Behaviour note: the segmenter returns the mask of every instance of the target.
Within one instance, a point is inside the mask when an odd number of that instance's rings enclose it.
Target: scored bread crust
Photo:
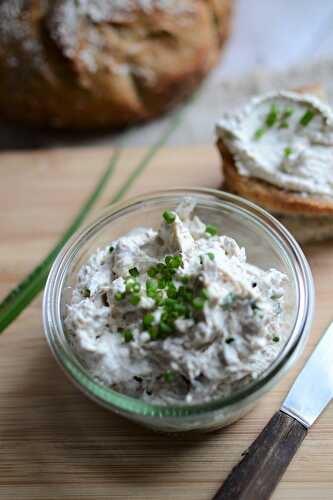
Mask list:
[[[230,31],[233,0],[82,0],[0,0],[0,118],[23,123],[61,128],[104,128],[115,129],[157,116],[190,94],[219,59],[220,51]]]
[[[224,180],[224,186],[227,190],[250,200],[271,212],[281,214],[313,216],[333,216],[333,199],[325,196],[314,196],[307,194],[298,194],[295,192],[280,188],[268,182],[252,177],[240,175],[237,170],[233,156],[228,148],[220,137],[217,142],[217,146],[221,154]],[[321,86],[317,85],[305,86],[294,91],[301,93],[311,93],[323,99],[324,94]]]

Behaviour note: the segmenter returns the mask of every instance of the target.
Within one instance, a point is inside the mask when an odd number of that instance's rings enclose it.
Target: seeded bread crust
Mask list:
[[[1,0],[0,5],[0,118],[23,123],[62,128],[118,128],[159,115],[191,93],[218,60],[221,48],[229,34],[233,0]]]
[[[274,213],[295,216],[293,215],[312,216],[333,216],[333,200],[331,197],[304,195],[277,187],[265,181],[250,177],[240,175],[237,170],[232,153],[228,149],[222,139],[217,140],[217,146],[221,154],[224,180],[224,188],[233,193],[248,199],[261,206],[267,210]],[[323,99],[324,94],[320,85],[308,86],[295,90],[301,93],[312,93]],[[324,225],[327,226],[327,220]]]

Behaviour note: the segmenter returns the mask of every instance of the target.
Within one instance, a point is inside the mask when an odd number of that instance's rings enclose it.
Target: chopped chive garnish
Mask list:
[[[232,343],[235,339],[233,337],[229,337],[226,339],[226,343],[228,344]]]
[[[176,217],[176,214],[173,212],[168,210],[163,213],[163,217],[165,221],[167,224],[171,224],[175,221]]]
[[[160,305],[162,303],[163,299],[163,295],[161,291],[155,293],[154,298],[156,305]]]
[[[177,303],[174,299],[168,298],[167,298],[164,303],[164,304],[167,308],[171,308]]]
[[[159,272],[157,268],[156,267],[153,267],[149,268],[147,272],[148,276],[152,278],[156,276],[158,273]]]
[[[143,318],[143,324],[145,328],[147,328],[153,324],[154,318],[153,314],[149,313],[147,313]]]
[[[264,128],[258,128],[255,132],[254,137],[256,140],[260,140],[264,134],[265,132]]]
[[[123,337],[125,342],[128,343],[132,341],[133,339],[133,335],[131,331],[129,330],[124,330],[122,333]]]
[[[158,278],[157,285],[159,289],[164,289],[166,287],[167,283],[166,279],[162,277],[160,278]]]
[[[275,104],[273,104],[270,111],[266,117],[265,124],[266,122],[267,127],[271,127],[274,125],[278,118],[278,113],[277,108]]]
[[[138,267],[133,267],[135,268],[131,268],[129,271],[129,273],[132,277],[136,277],[139,276],[139,272],[137,268]]]
[[[273,300],[276,300],[280,298],[280,295],[279,295],[275,293],[274,292],[271,296],[272,301]]]
[[[146,283],[146,292],[148,297],[153,298],[155,297],[157,290],[157,285],[156,281],[152,280],[147,280]]]
[[[84,294],[82,295],[86,298],[89,298],[91,294],[90,290],[87,288],[85,288],[82,293]]]
[[[192,281],[189,276],[176,277],[177,269],[183,265],[182,257],[178,254],[165,256],[164,263],[160,263],[150,267],[147,272],[148,276],[144,286],[148,297],[152,298],[155,303],[154,308],[155,312],[159,307],[159,315],[156,321],[153,311],[143,314],[142,323],[142,328],[149,333],[150,341],[162,340],[173,334],[178,328],[176,321],[180,318],[190,319],[195,322],[199,321],[199,313],[203,310],[206,302],[209,299],[208,290],[198,283]],[[127,295],[129,303],[135,306],[139,304],[141,300],[141,296],[140,291],[142,287],[141,283],[137,279],[139,272],[137,268],[130,268],[129,275],[125,279],[125,286],[126,292],[123,293],[119,291],[115,293],[116,300],[120,300]],[[233,302],[236,297],[231,292],[222,307],[228,308]],[[214,235],[217,233],[217,227],[210,225],[206,225],[207,234]],[[212,251],[202,255],[214,261],[215,255]],[[131,339],[131,335],[125,332],[124,337],[125,338]]]
[[[136,281],[132,278],[128,278],[126,281],[126,290],[128,293],[132,293],[134,291],[134,287],[136,283]]]
[[[194,298],[192,302],[193,308],[199,311],[203,309],[204,305],[204,301],[202,299],[198,298]]]
[[[287,107],[283,112],[281,116],[281,120],[284,120],[289,118],[294,113],[294,109],[290,107]]]
[[[176,269],[169,267],[163,274],[163,275],[167,281],[171,281],[173,277],[176,273]]]
[[[294,111],[292,108],[288,107],[282,113],[280,120],[279,129],[284,129],[289,127],[289,125],[288,120],[293,113]]]
[[[175,269],[179,268],[182,264],[182,259],[180,255],[177,255],[173,256],[166,256],[165,259],[165,263],[168,269]],[[164,269],[162,272],[165,271]]]
[[[167,383],[171,383],[174,379],[175,375],[173,372],[169,371],[163,374],[164,381]]]
[[[114,247],[112,246],[110,246],[109,251],[110,254],[114,251]]]
[[[292,152],[292,148],[288,146],[288,148],[287,146],[284,150],[284,155],[287,159],[291,154]]]
[[[193,300],[193,296],[192,292],[184,287],[180,287],[178,291],[178,294],[181,299],[186,302],[190,302]]]
[[[171,262],[173,257],[169,255],[170,256],[166,256],[165,259],[165,264],[168,266],[170,266]]]
[[[140,302],[141,298],[139,294],[132,294],[131,298],[130,299],[130,303],[133,305],[138,305]]]
[[[315,112],[312,110],[308,109],[303,115],[300,119],[300,122],[299,120],[300,125],[305,126],[303,127],[307,126],[314,117],[315,116]]]
[[[191,302],[193,299],[193,294],[192,292],[187,290],[184,295],[184,299],[188,302]]]
[[[186,312],[186,307],[182,304],[177,304],[179,303],[175,304],[174,309],[177,314],[177,317],[180,316],[184,315]]]
[[[119,292],[119,291],[115,293],[115,299],[118,301],[122,300],[125,296],[125,293],[121,292]]]
[[[215,236],[217,233],[218,232],[216,226],[208,224],[207,226],[206,224],[206,233],[207,233],[211,236]]]
[[[279,342],[280,341],[280,337],[278,336],[273,336],[273,340],[272,338],[273,342]]]
[[[156,290],[157,289],[157,285],[155,280],[147,280],[146,283],[146,289],[149,290],[147,289],[152,289]]]
[[[157,340],[158,338],[158,329],[154,326],[150,326],[148,330],[148,332],[150,336],[151,340]]]
[[[168,298],[175,298],[177,295],[177,289],[173,283],[170,283],[167,289],[167,294]]]
[[[160,321],[159,328],[161,334],[164,335],[168,335],[172,333],[172,328],[164,321]]]
[[[183,265],[182,260],[182,259],[180,255],[175,255],[173,258],[171,265],[171,267],[176,269]]]

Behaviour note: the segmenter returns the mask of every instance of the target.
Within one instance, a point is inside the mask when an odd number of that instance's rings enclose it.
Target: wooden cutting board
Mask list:
[[[279,405],[304,361],[304,357],[286,378],[262,400],[252,413],[227,429],[200,436],[166,436],[150,432],[112,414],[89,401],[70,384],[53,360],[43,336],[41,320],[41,296],[0,337],[0,439],[1,443],[0,466],[0,498],[41,500],[60,499],[80,499],[209,500],[224,478]],[[1,154],[0,159],[0,299],[48,252],[81,205],[111,156],[111,149],[72,149],[41,152]],[[274,495],[274,500],[333,500],[333,404],[312,429]],[[164,149],[137,180],[128,194],[132,195],[156,189],[180,186],[201,186],[218,188],[221,183],[218,157],[213,146],[185,149]],[[305,249],[314,274],[317,291],[316,320],[305,355],[309,353],[333,314],[333,243],[309,246]],[[104,205],[133,169],[144,150],[132,150],[124,153],[117,170],[99,204]]]

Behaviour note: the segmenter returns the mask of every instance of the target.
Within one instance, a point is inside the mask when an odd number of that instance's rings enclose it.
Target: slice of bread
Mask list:
[[[230,151],[222,139],[218,139],[217,146],[221,154],[224,182],[223,187],[228,191],[248,199],[253,202],[261,206],[278,217],[286,225],[299,241],[303,243],[308,241],[325,239],[333,237],[333,198],[324,196],[317,196],[300,194],[284,189],[278,187],[265,181],[252,177],[245,176],[238,173],[232,153]],[[324,93],[321,85],[313,85],[300,88],[294,91],[301,93],[311,93],[324,100]]]
[[[307,196],[286,190],[281,189],[265,181],[239,174],[235,166],[234,160],[232,155],[220,138],[217,143],[219,149],[222,156],[224,181],[224,186],[227,190],[252,201],[260,205],[269,211],[283,214],[329,215],[333,216],[333,199],[328,197]]]

